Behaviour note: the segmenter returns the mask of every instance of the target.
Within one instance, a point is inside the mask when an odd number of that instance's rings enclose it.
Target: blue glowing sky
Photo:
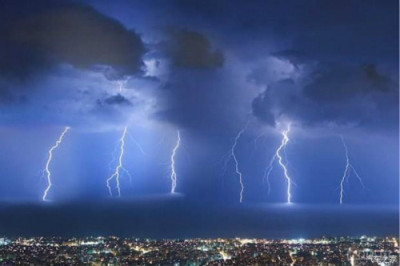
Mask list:
[[[346,161],[341,134],[347,143],[350,159],[365,184],[364,190],[353,174],[345,184],[344,203],[398,205],[399,172],[398,109],[398,1],[217,1],[33,1],[9,1],[1,2],[0,49],[0,202],[39,202],[47,182],[42,175],[48,152],[66,126],[72,127],[55,153],[51,165],[53,184],[49,197],[54,202],[96,200],[100,202],[108,197],[106,181],[116,163],[110,163],[118,151],[118,141],[124,129],[128,127],[123,164],[133,177],[121,175],[121,193],[124,198],[166,194],[170,191],[170,155],[175,144],[177,129],[181,134],[181,146],[176,155],[177,191],[203,207],[214,202],[238,203],[240,187],[232,159],[224,168],[224,157],[230,150],[237,133],[248,123],[248,127],[236,144],[236,153],[244,183],[244,203],[277,203],[286,201],[286,184],[279,165],[275,164],[270,176],[271,190],[269,196],[263,177],[265,169],[281,141],[281,131],[291,124],[290,140],[286,148],[289,172],[295,184],[292,188],[292,201],[297,203],[320,204],[338,204],[340,182]]]

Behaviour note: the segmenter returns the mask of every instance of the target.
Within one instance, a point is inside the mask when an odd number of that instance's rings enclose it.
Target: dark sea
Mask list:
[[[169,198],[165,197],[149,197],[144,199],[125,199],[90,202],[86,201],[57,203],[53,202],[48,202],[40,204],[24,203],[0,203],[0,236],[14,237],[19,236],[62,236],[66,237],[103,236],[113,235],[123,237],[155,238],[205,238],[228,237],[259,238],[309,238],[325,236],[397,236],[399,232],[399,206],[357,205],[322,205],[288,204],[223,204],[212,202],[198,202],[189,201],[182,197]]]

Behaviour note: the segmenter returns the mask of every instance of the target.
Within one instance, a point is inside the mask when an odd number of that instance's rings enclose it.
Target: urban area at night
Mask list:
[[[399,254],[398,239],[394,237],[381,238],[362,236],[358,238],[344,237],[325,237],[314,239],[271,240],[265,239],[243,239],[239,238],[227,239],[218,238],[214,239],[157,240],[113,237],[94,237],[65,239],[61,238],[0,238],[0,265],[172,265],[176,266],[187,265],[304,265],[377,265],[394,266],[399,264]]]

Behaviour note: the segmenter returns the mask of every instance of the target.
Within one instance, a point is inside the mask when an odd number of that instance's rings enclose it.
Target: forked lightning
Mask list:
[[[110,183],[115,178],[116,188],[118,196],[121,196],[120,181],[120,174],[121,170],[127,171],[123,166],[123,162],[122,162],[124,154],[125,136],[126,138],[127,131],[127,127],[125,127],[122,135],[119,142],[120,142],[120,151],[118,159],[118,163],[113,174],[106,180],[106,184],[108,189],[109,195],[112,196],[113,195],[112,190]]]
[[[341,177],[340,186],[340,196],[339,200],[340,204],[343,204],[344,192],[344,182],[349,179],[348,178],[351,170],[359,181],[363,188],[365,188],[364,184],[360,176],[357,172],[354,167],[350,162],[348,148],[345,141],[343,136],[340,136],[341,140],[345,150],[346,163],[342,178]]]
[[[287,203],[291,203],[291,189],[293,181],[292,180],[288,172],[287,166],[286,164],[287,162],[283,159],[282,152],[284,152],[287,145],[289,141],[290,140],[288,135],[290,131],[290,125],[289,125],[286,130],[285,130],[281,132],[282,136],[282,140],[280,145],[277,149],[274,155],[270,161],[264,173],[264,178],[267,182],[268,188],[268,193],[270,193],[270,184],[269,177],[271,173],[273,168],[273,164],[276,160],[277,159],[278,163],[281,167],[286,181],[287,187],[286,193]]]

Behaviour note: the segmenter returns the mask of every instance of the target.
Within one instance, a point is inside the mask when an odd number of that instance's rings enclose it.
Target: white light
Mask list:
[[[340,198],[339,200],[340,204],[343,204],[344,190],[344,183],[346,179],[348,179],[350,172],[351,169],[352,171],[361,184],[364,189],[365,187],[361,178],[357,172],[354,167],[350,162],[349,154],[347,146],[344,140],[343,136],[339,136],[341,137],[341,140],[345,150],[346,163],[345,168],[343,175],[341,179],[340,186]]]
[[[175,193],[177,182],[177,176],[175,166],[175,159],[176,153],[180,145],[181,140],[180,136],[180,132],[181,131],[177,130],[177,141],[175,146],[172,151],[171,158],[171,193]]]
[[[62,142],[64,135],[69,131],[70,127],[67,126],[57,140],[54,146],[52,146],[48,152],[48,158],[46,164],[45,169],[47,180],[47,186],[43,194],[42,199],[44,201],[46,201],[47,197],[47,195],[52,186],[51,173],[50,168],[50,164],[52,160],[53,154],[53,152]]]
[[[235,163],[235,172],[239,177],[240,188],[241,187],[239,198],[241,204],[243,200],[244,185],[243,182],[243,176],[240,170],[239,169],[239,165],[235,152],[236,147],[239,139],[244,132],[247,128],[247,123],[246,126],[242,129],[239,131],[234,140],[233,147],[232,145],[231,151],[231,155]]]
[[[110,185],[110,181],[114,178],[115,178],[117,191],[118,192],[118,196],[121,196],[120,185],[120,171],[121,169],[126,171],[123,165],[122,161],[124,153],[125,138],[127,131],[127,127],[125,127],[123,133],[122,137],[120,139],[120,152],[118,160],[118,164],[115,169],[114,173],[106,180],[106,184],[109,192],[109,195],[112,196],[112,190]]]

